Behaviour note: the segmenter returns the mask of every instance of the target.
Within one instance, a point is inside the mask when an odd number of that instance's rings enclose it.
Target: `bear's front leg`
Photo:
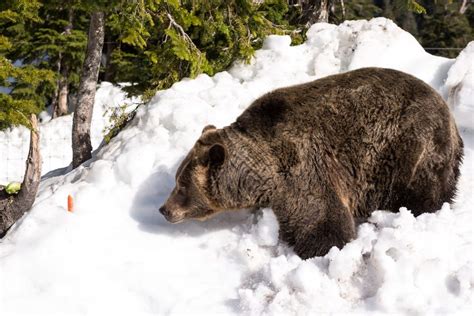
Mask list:
[[[355,237],[355,228],[353,223],[347,218],[342,219],[342,221],[338,222],[331,219],[327,218],[314,225],[309,225],[302,228],[308,231],[305,234],[296,238],[294,248],[295,253],[303,259],[311,258],[317,256],[324,256],[334,245],[340,249],[348,242]]]
[[[340,249],[348,242],[355,237],[355,226],[353,217],[349,209],[340,200],[334,192],[326,192],[316,199],[312,198],[299,198],[297,202],[291,206],[287,205],[287,209],[294,209],[290,217],[284,222],[280,222],[280,227],[281,239],[294,246],[295,253],[303,259],[307,259],[316,256],[324,256],[334,245]]]

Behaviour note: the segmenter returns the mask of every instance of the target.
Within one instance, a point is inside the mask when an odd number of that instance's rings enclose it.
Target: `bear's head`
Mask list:
[[[216,213],[226,208],[212,195],[212,187],[211,175],[217,173],[226,160],[226,151],[221,137],[214,126],[210,125],[204,128],[201,136],[177,169],[176,178],[176,185],[166,202],[159,210],[170,223],[177,223],[187,219],[193,219],[204,220]]]

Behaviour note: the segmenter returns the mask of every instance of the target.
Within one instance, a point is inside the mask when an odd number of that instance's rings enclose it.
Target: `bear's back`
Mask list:
[[[370,146],[378,146],[397,138],[416,121],[421,127],[426,124],[434,126],[443,124],[443,118],[450,119],[449,110],[442,98],[426,83],[408,74],[396,70],[379,68],[365,68],[330,76],[307,83],[286,88],[278,89],[259,98],[239,116],[233,126],[241,132],[257,139],[262,138],[269,142],[278,139],[287,139],[294,142],[325,143],[329,142],[334,147],[341,148],[345,147],[349,150],[361,149],[360,143],[372,144]]]

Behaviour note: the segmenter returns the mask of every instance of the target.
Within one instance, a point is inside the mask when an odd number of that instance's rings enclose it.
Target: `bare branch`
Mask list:
[[[172,25],[179,30],[182,35],[191,45],[195,47],[195,46],[192,40],[189,36],[184,30],[182,26],[177,23],[171,15],[172,14],[167,13],[167,17],[169,18],[170,22],[171,26]]]

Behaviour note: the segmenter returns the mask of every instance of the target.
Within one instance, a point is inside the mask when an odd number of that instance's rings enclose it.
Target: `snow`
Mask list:
[[[302,314],[315,314],[325,312],[353,312],[363,314],[368,312],[401,313],[448,314],[454,311],[468,310],[471,301],[473,277],[471,273],[472,257],[470,240],[465,240],[472,231],[462,223],[471,214],[458,213],[445,204],[439,213],[415,217],[403,207],[397,215],[379,211],[374,212],[369,223],[362,224],[359,228],[357,239],[340,250],[334,247],[325,257],[314,258],[306,261],[290,260],[284,256],[269,258],[254,273],[261,276],[261,280],[240,291],[240,296],[246,310],[255,315],[268,314],[280,314],[286,310],[295,311]]]
[[[133,121],[108,144],[99,148],[92,160],[75,170],[43,180],[34,207],[0,242],[0,309],[3,315],[145,314],[196,315],[228,314],[275,315],[330,313],[385,314],[472,314],[473,277],[472,266],[474,163],[473,42],[454,60],[433,56],[425,52],[414,38],[387,19],[379,18],[369,21],[350,21],[340,25],[316,24],[308,32],[308,40],[300,46],[289,46],[289,37],[270,36],[250,64],[236,64],[228,71],[213,76],[201,75],[193,80],[185,79],[158,93],[148,105],[141,107]],[[189,221],[175,225],[167,223],[157,210],[173,187],[176,168],[207,123],[221,127],[230,123],[256,98],[270,90],[366,66],[381,66],[403,70],[425,80],[447,99],[460,126],[465,146],[465,155],[456,203],[444,206],[438,212],[415,217],[403,207],[398,213],[375,211],[369,221],[359,226],[357,238],[342,249],[332,248],[327,255],[303,261],[288,247],[278,240],[278,224],[271,210],[225,212],[205,222]],[[126,101],[120,91],[103,86],[98,91],[109,97],[99,97],[96,104],[115,98],[121,103]],[[42,125],[43,135],[61,133],[54,120]],[[68,193],[74,197],[74,213],[66,211]],[[0,136],[15,139],[22,134],[15,129]],[[42,149],[59,151],[59,144],[43,144]],[[18,149],[0,147],[1,154]],[[65,157],[58,167],[67,165],[70,159]]]
[[[447,100],[453,111],[456,117],[458,126],[469,128],[473,128],[474,114],[474,42],[471,42],[459,55],[456,59],[454,65],[450,68],[446,82],[446,87],[448,91],[448,96]]]

